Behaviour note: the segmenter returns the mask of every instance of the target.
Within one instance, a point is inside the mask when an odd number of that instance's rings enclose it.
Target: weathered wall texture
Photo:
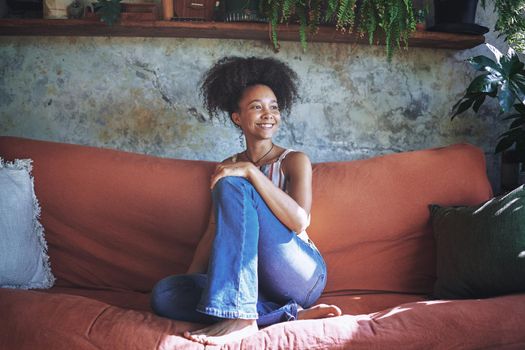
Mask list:
[[[485,49],[461,51],[414,48],[396,54],[391,64],[387,64],[383,47],[356,46],[344,44],[312,43],[304,54],[299,44],[283,42],[280,53],[274,54],[267,42],[231,40],[148,38],[20,37],[0,37],[0,134],[105,147],[174,158],[220,160],[240,150],[238,132],[229,122],[210,118],[202,107],[197,88],[200,76],[216,60],[225,55],[240,55],[273,56],[290,63],[302,80],[300,91],[302,97],[284,123],[277,140],[280,145],[306,151],[314,162],[365,158],[380,154],[439,146],[466,141],[482,147],[488,156],[488,169],[493,185],[498,186],[498,157],[492,156],[497,137],[504,125],[495,121],[495,104],[484,109],[479,117],[470,113],[453,121],[447,115],[475,73],[461,60]],[[490,16],[478,10],[478,23],[492,27]]]

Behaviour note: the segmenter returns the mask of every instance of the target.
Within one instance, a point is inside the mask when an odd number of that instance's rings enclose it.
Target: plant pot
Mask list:
[[[67,12],[68,18],[78,19],[82,17],[84,12],[84,7],[83,3],[79,0],[74,0],[67,8]]]
[[[268,21],[259,15],[259,0],[225,0],[224,7],[225,12],[224,19],[227,22],[234,22],[253,21],[257,22]]]
[[[44,0],[43,5],[43,19],[68,19],[68,7],[71,1],[69,0]]]
[[[434,26],[427,29],[433,31],[448,32],[468,34],[483,34],[489,31],[488,27],[481,26],[475,23],[475,18],[478,0],[434,0]]]

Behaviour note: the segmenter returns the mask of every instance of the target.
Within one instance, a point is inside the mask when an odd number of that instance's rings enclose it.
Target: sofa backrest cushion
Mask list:
[[[45,229],[52,269],[57,279],[56,286],[72,286],[123,289],[148,292],[157,280],[171,274],[184,272],[191,260],[195,246],[206,227],[211,200],[208,182],[216,163],[209,162],[166,159],[100,148],[6,137],[0,137],[0,154],[7,159],[18,158],[33,158],[33,173],[35,181],[35,190],[42,208],[41,221]]]
[[[483,202],[493,194],[486,173],[486,168],[483,151],[469,144],[459,144],[447,147],[385,155],[364,160],[315,164],[313,180],[314,194],[312,212],[312,222],[308,232],[324,256],[328,266],[328,280],[325,293],[352,293],[367,290],[412,293],[431,293],[435,277],[435,245],[429,222],[430,217],[428,204],[455,205],[473,205]]]
[[[216,162],[167,159],[106,149],[10,137],[0,137],[0,155],[6,159],[32,158],[36,192],[42,208],[41,221],[45,228],[52,268],[59,286],[75,286],[149,291],[157,280],[171,274],[184,272],[190,262],[196,245],[206,226],[210,208],[209,180]],[[435,249],[429,222],[428,204],[453,205],[475,205],[489,198],[491,194],[482,150],[465,144],[442,148],[395,154],[358,161],[314,164],[312,223],[308,230],[310,236],[323,254],[328,266],[328,283],[325,292],[335,294],[358,290],[379,290],[422,293],[430,292],[435,278]]]

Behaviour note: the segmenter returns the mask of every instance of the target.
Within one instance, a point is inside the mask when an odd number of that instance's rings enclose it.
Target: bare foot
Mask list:
[[[338,306],[334,305],[323,304],[319,304],[311,307],[307,309],[298,310],[297,318],[300,320],[307,319],[315,319],[333,317],[342,315],[342,311]]]
[[[206,345],[219,345],[239,340],[249,336],[257,332],[258,328],[255,319],[248,320],[244,319],[226,319],[228,320],[221,321],[203,329],[191,332],[187,331],[183,334],[185,338]]]

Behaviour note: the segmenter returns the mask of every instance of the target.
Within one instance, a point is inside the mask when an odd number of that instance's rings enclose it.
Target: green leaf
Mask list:
[[[522,137],[515,140],[516,141],[516,145],[515,149],[518,156],[518,160],[523,163],[525,160],[525,141],[524,143],[525,136],[524,138],[522,134]]]
[[[474,98],[466,98],[468,99],[465,99],[458,105],[457,110],[455,107],[453,110],[455,109],[455,111],[452,116],[451,119],[452,119],[456,118],[454,117],[464,112],[471,107],[475,100]]]
[[[520,61],[518,56],[515,51],[510,48],[507,54],[506,55],[507,60],[508,58],[509,66],[509,71],[508,75],[511,76],[514,74],[519,73],[523,68],[524,64]]]
[[[509,80],[509,87],[512,93],[515,97],[519,101],[522,103],[525,103],[525,89],[522,89],[519,83],[515,81],[511,80],[510,82]]]
[[[513,79],[512,80],[514,87],[516,90],[514,92],[516,96],[520,101],[523,104],[525,104],[525,76],[522,74],[516,74],[512,77]]]
[[[515,104],[514,107],[520,114],[525,115],[525,105],[523,104]]]
[[[504,151],[511,147],[515,142],[512,138],[508,137],[503,137],[498,143],[495,149],[495,152],[496,154]]]
[[[512,66],[512,61],[510,57],[506,55],[503,55],[501,58],[499,63],[501,64],[503,70],[503,74],[507,76],[509,76]]]
[[[478,93],[482,92],[487,93],[491,92],[497,89],[497,85],[501,79],[491,74],[486,73],[478,76],[471,82],[467,89],[467,93]]]
[[[479,110],[480,106],[484,103],[486,96],[485,94],[481,94],[476,100],[472,108],[477,113]]]
[[[481,71],[487,71],[493,74],[500,74],[502,73],[502,69],[500,65],[493,60],[485,56],[479,55],[481,56],[477,56],[469,58],[467,60],[476,70]]]
[[[514,119],[520,118],[523,117],[525,118],[522,114],[510,114],[512,115],[508,115],[501,119],[503,121]]]
[[[522,127],[525,121],[525,118],[518,118],[511,123],[510,127],[511,129],[513,128]]]
[[[500,107],[502,112],[509,112],[512,106],[515,99],[514,95],[510,89],[508,81],[504,81],[501,87],[500,93],[498,97]]]

